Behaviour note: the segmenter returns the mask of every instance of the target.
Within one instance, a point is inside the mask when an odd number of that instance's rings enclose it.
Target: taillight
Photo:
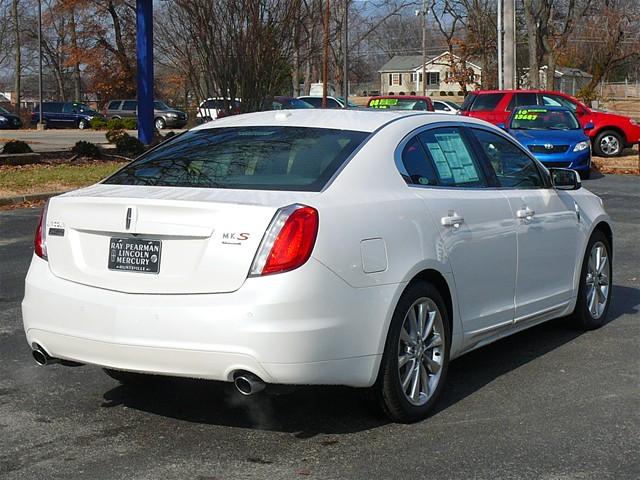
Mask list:
[[[48,203],[46,203],[42,211],[38,225],[36,231],[34,239],[34,251],[37,256],[47,261],[46,234],[46,220],[48,205]]]
[[[303,265],[309,258],[314,247],[318,229],[318,211],[312,207],[296,204],[279,209],[265,233],[250,271],[250,276],[258,276],[284,272],[295,269]]]

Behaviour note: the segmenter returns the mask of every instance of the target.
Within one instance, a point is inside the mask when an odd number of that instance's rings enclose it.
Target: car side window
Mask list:
[[[341,104],[336,100],[331,98],[328,98],[327,101],[327,107],[330,108],[335,109],[342,108]]]
[[[131,110],[136,110],[137,106],[137,101],[124,101],[122,106],[122,110],[133,111]]]
[[[546,106],[562,106],[568,108],[574,112],[576,112],[577,106],[578,105],[563,97],[557,95],[545,94],[540,95],[542,101],[541,103]]]
[[[111,110],[115,110],[119,108],[121,102],[119,101],[113,101],[111,102],[110,102],[107,108],[107,109]]]
[[[522,189],[541,188],[545,186],[539,170],[532,159],[513,143],[504,137],[500,135],[484,130],[472,128],[472,130],[491,166],[501,187]]]
[[[444,104],[439,102],[435,102],[434,105],[435,112],[436,111],[448,111],[448,109]]]
[[[72,113],[74,112],[74,108],[73,104],[69,103],[64,103],[62,109],[62,113]]]
[[[477,95],[475,100],[470,107],[470,111],[488,111],[495,110],[497,106],[503,98],[504,94],[502,93],[491,93],[487,94]]]
[[[510,102],[507,108],[507,111],[512,111],[515,107],[520,106],[528,106],[537,104],[537,95],[534,93],[516,93],[513,94]]]
[[[402,162],[408,176],[403,175],[408,184],[425,185],[438,185],[437,179],[431,163],[428,159],[425,151],[416,135],[407,143],[402,152]]]
[[[436,174],[438,184],[443,186],[475,188],[486,186],[480,163],[474,154],[473,149],[461,130],[455,127],[447,127],[428,130],[418,135]]]

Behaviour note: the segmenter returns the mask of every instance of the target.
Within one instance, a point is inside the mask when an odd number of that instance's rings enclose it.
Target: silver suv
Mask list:
[[[154,101],[154,122],[156,129],[161,130],[165,128],[182,128],[187,124],[188,118],[187,113],[170,107],[162,101]],[[108,103],[106,110],[106,115],[107,119],[118,118],[137,118],[137,100],[113,100]]]

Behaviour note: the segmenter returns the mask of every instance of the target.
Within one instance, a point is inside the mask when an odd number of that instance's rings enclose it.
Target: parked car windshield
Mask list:
[[[511,122],[510,129],[533,130],[570,130],[579,129],[580,125],[573,113],[567,110],[551,110],[543,108],[537,108],[525,108],[519,109],[515,112]]]
[[[370,133],[364,132],[317,128],[271,126],[218,128],[190,131],[162,145],[123,168],[103,182],[107,184],[267,190],[320,191],[350,155]]]
[[[172,109],[167,104],[161,101],[154,101],[154,109],[162,111]]]
[[[372,99],[367,107],[377,109],[402,110],[428,110],[427,104],[424,100],[416,99],[381,98],[376,99]]]

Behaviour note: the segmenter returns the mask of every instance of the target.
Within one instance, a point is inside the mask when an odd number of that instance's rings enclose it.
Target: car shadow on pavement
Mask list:
[[[291,433],[300,438],[309,438],[321,434],[344,434],[374,429],[390,422],[375,412],[362,390],[335,386],[306,386],[282,395],[259,395],[248,397],[240,395],[230,383],[162,377],[152,377],[149,381],[137,386],[120,385],[104,393],[103,408],[123,406],[189,422]],[[497,378],[579,337],[583,332],[572,328],[566,319],[558,319],[529,329],[472,352],[451,363],[447,384],[431,415],[436,415],[482,388]],[[622,286],[615,286],[609,316],[609,323],[626,314],[639,313],[640,290]]]

